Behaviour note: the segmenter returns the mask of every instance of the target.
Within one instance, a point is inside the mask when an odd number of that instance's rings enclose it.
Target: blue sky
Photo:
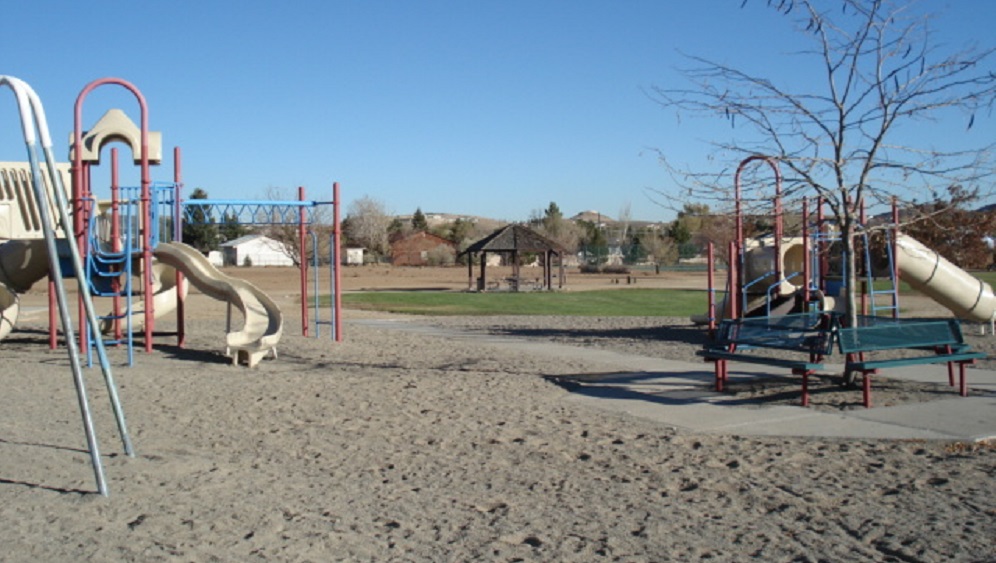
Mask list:
[[[205,188],[213,199],[263,199],[268,189],[306,187],[312,199],[327,199],[332,181],[341,182],[344,205],[365,195],[382,201],[392,213],[451,212],[521,221],[555,201],[567,216],[591,208],[614,217],[626,205],[636,220],[671,220],[673,212],[650,201],[647,189],[669,192],[672,186],[653,149],[661,149],[673,161],[693,167],[709,167],[707,140],[735,135],[723,121],[678,120],[645,95],[648,87],[683,85],[677,69],[685,64],[681,52],[707,57],[784,80],[799,78],[786,54],[802,45],[788,22],[757,0],[740,9],[741,0],[647,1],[464,0],[388,1],[290,0],[63,1],[37,0],[4,6],[1,72],[29,82],[43,99],[54,139],[68,139],[76,96],[91,80],[111,76],[127,79],[142,91],[150,107],[150,129],[163,132],[165,152],[182,147],[185,186]],[[923,7],[942,13],[936,24],[941,38],[957,47],[974,40],[987,47],[996,21],[996,2],[985,0],[933,1]],[[138,120],[137,106],[123,88],[103,85],[85,99],[84,127],[92,125],[108,108],[120,107]],[[12,95],[0,91],[0,160],[25,160]],[[984,143],[993,142],[991,115],[971,132]],[[173,167],[170,159],[153,170],[153,180],[171,180]],[[137,174],[128,167],[123,177],[137,184]],[[961,124],[949,129],[954,136],[966,135]]]

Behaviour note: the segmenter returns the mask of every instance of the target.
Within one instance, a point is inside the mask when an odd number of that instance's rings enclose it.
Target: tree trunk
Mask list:
[[[854,226],[850,218],[845,218],[842,227],[841,240],[844,260],[846,320],[848,326],[856,326],[859,311],[858,304],[858,284],[857,267],[858,261],[856,257],[854,238]]]

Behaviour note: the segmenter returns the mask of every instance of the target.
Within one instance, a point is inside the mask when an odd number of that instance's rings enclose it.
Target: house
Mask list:
[[[283,243],[259,234],[251,234],[226,242],[221,245],[225,265],[230,266],[294,266],[290,251]]]
[[[223,252],[216,250],[212,250],[208,252],[207,257],[209,263],[216,267],[221,267],[225,265]]]
[[[457,250],[456,244],[451,241],[424,231],[419,231],[398,239],[391,243],[392,265],[400,266],[452,265],[455,261]]]
[[[361,266],[364,262],[364,249],[359,247],[350,247],[345,249],[345,265],[352,265]]]

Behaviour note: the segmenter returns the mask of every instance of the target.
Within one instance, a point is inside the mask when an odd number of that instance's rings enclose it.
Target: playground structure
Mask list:
[[[842,312],[844,308],[843,290],[847,272],[830,263],[834,245],[840,240],[838,230],[823,214],[823,201],[817,198],[815,202],[815,215],[809,212],[807,199],[802,201],[801,233],[789,237],[784,234],[781,192],[781,177],[776,160],[756,155],[742,161],[735,175],[735,236],[728,248],[729,275],[724,298],[717,303],[715,277],[715,248],[709,246],[709,311],[706,317],[696,317],[696,322],[708,323],[710,330],[714,330],[718,320],[751,317],[766,317],[805,312]],[[900,232],[897,207],[894,199],[891,224],[880,229],[885,235],[884,256],[873,256],[873,246],[864,232],[858,245],[860,292],[861,312],[868,315],[900,317],[898,284],[900,279],[951,311],[958,319],[989,323],[991,329],[996,315],[996,297],[991,286],[958,267],[911,237]],[[773,171],[775,187],[773,221],[773,233],[749,239],[744,236],[744,218],[740,179],[743,169],[755,163],[767,164]],[[865,224],[864,213],[860,221]]]
[[[0,162],[0,341],[16,329],[21,309],[18,295],[47,276],[49,295],[49,345],[57,349],[60,324],[69,358],[98,492],[106,496],[108,491],[82,373],[82,351],[90,363],[97,355],[126,455],[134,454],[105,347],[127,345],[129,366],[133,361],[133,336],[139,326],[144,333],[145,351],[152,351],[155,318],[174,311],[177,316],[177,345],[184,347],[184,303],[189,280],[205,294],[228,303],[229,310],[224,353],[235,362],[254,367],[265,355],[274,355],[283,330],[283,314],[272,299],[246,281],[228,276],[209,263],[198,251],[180,241],[184,222],[196,219],[209,223],[296,224],[300,255],[302,335],[309,336],[307,265],[307,241],[316,208],[332,206],[329,291],[332,296],[329,322],[319,320],[317,237],[311,232],[315,257],[314,299],[316,336],[322,324],[331,325],[333,339],[341,341],[341,293],[339,281],[339,186],[334,184],[332,201],[305,201],[303,188],[298,188],[298,201],[183,200],[179,148],[174,149],[174,181],[152,183],[149,166],[161,163],[161,133],[148,131],[148,111],[143,95],[132,84],[117,78],[99,79],[87,85],[77,99],[69,163],[56,163],[42,103],[29,85],[14,77],[0,76],[0,84],[15,92],[29,162]],[[89,131],[82,130],[82,103],[90,91],[105,84],[120,85],[134,94],[141,112],[141,126],[136,126],[122,110],[111,109]],[[130,146],[134,163],[140,167],[140,187],[119,187],[117,148],[111,148],[111,196],[102,200],[95,197],[89,169],[100,162],[101,148],[113,140]],[[73,277],[77,282],[79,323],[74,327],[65,281]],[[97,297],[111,299],[112,313],[98,316],[94,302]],[[234,307],[244,316],[241,327],[233,331],[231,313]]]
[[[822,200],[817,200],[815,222],[811,222],[805,199],[802,204],[801,236],[784,237],[782,219],[781,178],[776,160],[756,155],[741,162],[735,177],[736,233],[729,246],[729,276],[726,295],[718,309],[722,318],[717,319],[714,248],[709,247],[709,312],[706,320],[714,340],[698,353],[714,364],[716,390],[722,391],[729,377],[727,362],[745,362],[789,369],[802,377],[802,406],[809,405],[808,376],[825,369],[823,361],[836,346],[844,356],[843,385],[853,385],[861,374],[864,407],[871,407],[871,379],[881,368],[947,363],[948,383],[954,388],[957,369],[959,394],[967,396],[966,365],[986,356],[971,349],[962,336],[960,319],[993,322],[996,317],[996,299],[990,286],[968,274],[909,236],[899,233],[898,208],[893,198],[891,224],[879,230],[885,233],[884,260],[875,261],[862,208],[858,243],[852,251],[860,253],[860,261],[840,257],[841,268],[832,276],[828,275],[835,244],[840,241],[836,228],[822,217]],[[775,177],[774,230],[772,236],[744,240],[740,175],[745,167],[757,161],[770,165]],[[950,310],[958,319],[899,319],[899,277]],[[846,315],[841,296],[849,273],[845,268],[848,263],[855,264],[854,278],[862,274],[860,315]],[[865,359],[868,353],[902,349],[914,354],[897,358]],[[802,357],[787,358],[749,352],[767,349]],[[888,288],[877,288],[883,277]]]
[[[161,133],[149,131],[146,100],[134,86],[120,79],[108,78],[91,82],[77,97],[71,151],[72,164],[57,164],[61,181],[58,185],[47,175],[42,175],[46,198],[53,199],[55,190],[71,175],[72,235],[84,263],[82,270],[90,295],[111,299],[111,313],[100,317],[100,330],[80,330],[79,349],[90,351],[92,340],[104,339],[105,344],[127,345],[130,365],[133,361],[134,333],[143,332],[145,351],[152,351],[155,319],[175,311],[179,347],[185,344],[184,303],[189,281],[207,295],[229,303],[229,313],[225,352],[234,362],[255,366],[266,354],[274,354],[282,332],[282,314],[274,302],[251,284],[224,274],[180,241],[184,223],[199,222],[219,224],[224,222],[259,225],[296,225],[302,257],[300,261],[302,334],[308,336],[310,324],[306,258],[309,240],[315,256],[314,316],[317,335],[322,324],[332,325],[332,338],[341,340],[339,272],[338,268],[339,228],[338,184],[334,184],[332,201],[305,201],[303,188],[298,188],[298,201],[182,200],[181,155],[179,147],[173,150],[174,177],[172,182],[151,182],[150,166],[162,163]],[[10,239],[0,247],[0,340],[16,325],[19,308],[17,294],[49,274],[36,215],[39,200],[32,194],[32,184],[27,163],[0,163],[0,239]],[[141,112],[141,126],[136,126],[121,109],[110,109],[90,130],[82,130],[82,103],[92,90],[106,84],[118,84],[134,94]],[[141,187],[119,187],[118,148],[110,149],[110,198],[99,199],[94,196],[91,167],[100,164],[101,149],[110,141],[122,142],[132,149],[134,163],[140,167]],[[329,265],[330,321],[319,320],[317,238],[309,232],[315,209],[331,205],[333,212]],[[57,234],[56,247],[65,276],[76,276],[76,270],[65,264],[69,240],[63,228]],[[231,309],[240,311],[244,320],[241,329],[232,332]],[[50,347],[56,347],[54,308],[50,307]]]

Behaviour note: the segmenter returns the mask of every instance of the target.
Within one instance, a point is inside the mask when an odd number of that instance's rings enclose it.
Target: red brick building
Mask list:
[[[452,265],[455,261],[457,250],[456,244],[443,238],[424,231],[420,231],[394,241],[391,245],[392,264],[396,266],[403,266]]]

